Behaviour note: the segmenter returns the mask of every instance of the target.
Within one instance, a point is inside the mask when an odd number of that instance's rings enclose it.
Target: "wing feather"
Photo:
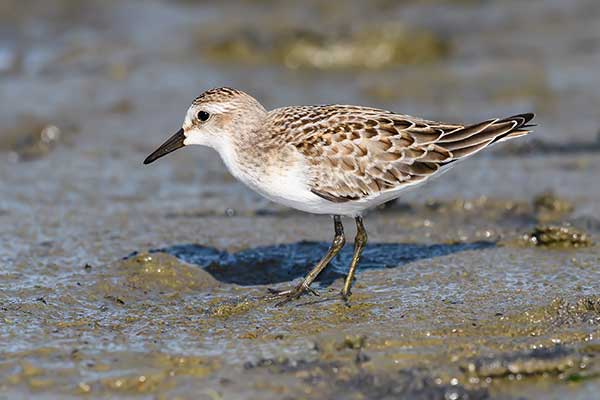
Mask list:
[[[341,202],[361,200],[423,181],[434,175],[448,164],[474,154],[493,143],[528,134],[533,114],[522,114],[502,119],[491,119],[471,125],[449,124],[426,120],[376,109],[354,106],[330,105],[326,106],[311,106],[289,107],[272,111],[269,117],[272,135],[269,140],[273,142],[284,141],[295,146],[312,166],[313,176],[309,184],[313,193],[332,202]]]

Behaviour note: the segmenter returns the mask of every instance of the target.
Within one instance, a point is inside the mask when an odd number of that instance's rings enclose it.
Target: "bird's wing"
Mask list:
[[[284,140],[297,148],[312,166],[313,175],[310,184],[312,192],[332,202],[342,202],[359,200],[424,181],[435,174],[448,164],[472,155],[493,143],[527,134],[533,114],[522,114],[503,119],[492,119],[468,126],[430,121],[377,109],[355,106],[329,105],[291,107],[275,110],[269,115],[273,141]]]

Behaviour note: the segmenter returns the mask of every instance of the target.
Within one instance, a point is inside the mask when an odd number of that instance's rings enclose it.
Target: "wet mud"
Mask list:
[[[52,0],[29,3],[9,1],[0,2],[0,271],[0,397],[25,398],[340,399],[464,399],[595,398],[600,387],[600,200],[598,143],[600,88],[596,73],[600,42],[596,27],[600,9],[596,1],[466,2],[352,2],[346,7],[321,3],[159,1],[129,2]],[[364,216],[369,240],[348,304],[339,295],[352,253],[353,220],[343,218],[348,244],[314,284],[320,296],[308,295],[283,307],[275,307],[269,289],[283,290],[298,283],[327,250],[334,231],[330,217],[307,215],[267,202],[231,178],[214,151],[198,148],[182,150],[147,168],[141,160],[179,126],[188,103],[204,89],[222,85],[238,87],[256,95],[268,108],[290,104],[333,103],[366,104],[439,120],[472,121],[534,110],[538,124],[532,137],[498,146],[459,165],[445,175]]]

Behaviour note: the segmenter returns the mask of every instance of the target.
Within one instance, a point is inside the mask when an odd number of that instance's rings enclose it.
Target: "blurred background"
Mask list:
[[[415,194],[407,193],[407,201],[423,198],[498,196],[505,198],[529,197],[548,189],[570,197],[585,197],[583,189],[595,191],[591,162],[599,148],[600,79],[596,78],[600,57],[600,7],[596,0],[468,1],[350,1],[339,4],[317,1],[296,2],[256,1],[139,1],[1,0],[0,5],[0,174],[0,212],[11,228],[18,226],[35,236],[45,226],[79,241],[82,234],[108,229],[101,222],[119,212],[128,217],[123,223],[139,236],[141,215],[162,215],[172,212],[211,213],[244,212],[273,206],[231,179],[213,150],[197,148],[185,150],[148,168],[139,162],[179,126],[192,99],[210,87],[229,86],[247,91],[269,108],[295,104],[347,103],[375,106],[407,114],[451,122],[468,122],[532,111],[537,113],[535,134],[494,149]],[[4,248],[13,250],[15,239],[9,235]],[[582,207],[597,210],[591,201]],[[558,165],[561,173],[549,172]]]
[[[186,109],[194,98],[211,87],[228,86],[247,91],[269,108],[288,105],[336,103],[369,105],[435,120],[465,123],[535,111],[537,127],[531,136],[492,148],[390,207],[401,213],[429,203],[429,212],[441,208],[522,210],[540,193],[551,193],[550,208],[565,205],[570,219],[584,221],[587,228],[599,229],[600,187],[598,177],[600,142],[600,3],[596,0],[506,0],[502,1],[442,0],[307,1],[77,0],[0,0],[0,273],[4,304],[37,304],[82,279],[83,267],[108,264],[135,252],[192,242],[232,251],[255,246],[310,240],[329,241],[330,221],[324,217],[306,217],[271,204],[233,180],[214,151],[198,147],[185,149],[150,166],[141,166],[144,158],[181,125]],[[386,215],[366,224],[374,241],[471,241],[523,230],[536,220],[519,218],[474,221],[459,226],[452,221],[385,225]],[[4,325],[0,331],[15,352],[32,348],[32,337],[43,332],[61,342],[44,324],[13,310],[5,316],[21,323]],[[92,312],[87,305],[57,311],[57,318],[69,319]],[[175,345],[174,350],[186,348],[185,341]],[[140,339],[133,347],[147,345]]]
[[[404,1],[346,2],[338,4],[316,1],[299,2],[237,1],[223,3],[206,1],[17,1],[0,1],[0,96],[2,100],[0,140],[4,179],[24,178],[22,170],[36,170],[34,186],[43,191],[54,185],[72,193],[68,200],[94,193],[98,187],[124,197],[147,194],[148,186],[163,181],[154,198],[159,200],[164,191],[196,194],[199,182],[219,181],[222,168],[198,163],[215,158],[210,151],[193,149],[175,157],[186,162],[181,169],[173,158],[152,169],[139,167],[139,160],[179,126],[190,101],[204,90],[221,85],[243,89],[262,101],[267,108],[293,104],[344,103],[371,105],[431,119],[472,122],[492,117],[534,111],[540,126],[529,140],[543,143],[535,148],[521,140],[499,151],[565,152],[598,147],[600,81],[596,76],[600,55],[599,5],[594,0],[556,1]]]

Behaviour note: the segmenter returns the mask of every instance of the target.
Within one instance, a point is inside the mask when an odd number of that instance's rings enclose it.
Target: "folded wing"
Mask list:
[[[466,158],[495,143],[525,135],[530,132],[528,123],[535,117],[530,113],[517,115],[502,119],[492,119],[468,126],[429,121],[376,109],[351,106],[333,106],[298,107],[294,119],[289,108],[280,114],[287,118],[274,118],[275,126],[290,135],[287,139],[315,166],[313,179],[310,184],[312,192],[332,202],[343,202],[360,200],[422,182],[457,160]]]

